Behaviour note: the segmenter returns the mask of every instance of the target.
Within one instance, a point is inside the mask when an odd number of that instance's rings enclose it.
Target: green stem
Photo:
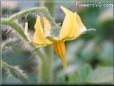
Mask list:
[[[1,63],[3,67],[4,66],[7,68],[11,68],[11,66],[3,61],[1,59],[0,61],[0,65]]]
[[[19,18],[23,16],[24,15],[28,14],[26,13],[31,13],[40,12],[45,9],[47,8],[43,7],[33,7],[35,8],[26,9],[17,13],[16,13],[9,18],[10,20],[14,20]]]
[[[48,56],[44,59],[46,60],[43,60],[40,66],[40,72],[39,73],[41,74],[39,74],[41,78],[41,83],[49,83],[47,84],[52,83],[53,73],[53,68],[52,61],[53,63],[52,59],[53,61],[53,55],[52,46],[48,46],[45,48],[45,52],[47,55],[45,56]]]

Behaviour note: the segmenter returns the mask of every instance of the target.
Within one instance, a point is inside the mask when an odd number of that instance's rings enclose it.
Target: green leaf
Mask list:
[[[98,83],[103,84],[101,83],[105,84],[103,83],[107,84],[105,83],[110,84],[114,83],[113,82],[113,67],[100,67],[96,69],[91,72],[88,77],[88,82],[93,84],[94,82],[94,84]]]

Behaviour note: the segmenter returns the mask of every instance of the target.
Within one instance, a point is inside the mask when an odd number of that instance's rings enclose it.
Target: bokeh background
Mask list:
[[[53,66],[53,77],[52,84],[97,84],[113,84],[114,79],[113,78],[113,68],[114,63],[113,50],[114,25],[113,14],[113,8],[111,5],[106,7],[100,6],[102,7],[86,7],[76,6],[76,2],[84,4],[93,4],[101,2],[103,3],[101,4],[113,4],[112,0],[51,0],[53,1],[45,0],[33,0],[2,0],[1,3],[2,14],[1,18],[7,18],[13,14],[20,11],[24,9],[28,9],[33,7],[37,7],[45,5],[49,10],[51,14],[55,19],[56,22],[62,24],[64,17],[64,13],[61,11],[60,6],[62,5],[69,9],[78,13],[88,30],[89,29],[93,28],[97,30],[95,31],[89,31],[86,33],[82,35],[77,39],[73,41],[67,42],[66,41],[67,53],[67,59],[68,67],[67,71],[63,71],[62,65],[60,61],[57,57],[58,56],[54,55]],[[29,47],[23,43],[23,42],[15,32],[10,27],[3,25],[1,26],[2,36],[2,40],[1,45],[3,46],[2,51],[2,57],[1,59],[8,64],[16,68],[19,68],[20,71],[23,71],[23,74],[26,74],[28,78],[28,82],[25,84],[37,84],[37,77],[38,57],[32,53]],[[4,84],[24,84],[23,80],[17,77],[3,68],[2,71],[2,78],[1,83]],[[29,25],[29,31],[31,34],[34,32],[34,28],[35,20],[37,14],[34,14],[30,13],[26,15],[25,15],[20,19],[18,21],[19,24],[24,25],[25,21],[28,21]]]

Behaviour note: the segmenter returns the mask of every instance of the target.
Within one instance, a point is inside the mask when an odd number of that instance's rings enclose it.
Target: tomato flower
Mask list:
[[[65,16],[62,26],[60,30],[59,36],[55,39],[57,40],[51,40],[47,37],[51,35],[51,31],[52,27],[49,21],[44,17],[41,18],[40,16],[37,16],[36,22],[35,27],[34,25],[35,31],[34,36],[32,42],[38,47],[43,47],[49,45],[53,45],[55,51],[57,55],[58,55],[62,62],[64,69],[68,68],[67,67],[66,58],[66,56],[65,41],[69,40],[67,41],[73,40],[80,36],[83,32],[87,31],[86,28],[82,22],[80,17],[76,12],[74,13],[68,9],[62,6],[61,7],[61,8],[65,14]],[[43,21],[43,25],[42,23]]]

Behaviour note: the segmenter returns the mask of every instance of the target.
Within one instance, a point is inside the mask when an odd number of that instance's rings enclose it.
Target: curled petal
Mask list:
[[[74,14],[69,10],[63,7],[60,8],[64,11],[65,15],[65,16],[62,26],[60,33],[60,38],[61,40],[67,38],[72,30],[73,20],[74,20],[73,17],[74,19]]]
[[[51,44],[53,43],[44,36],[44,32],[42,26],[40,19],[40,17],[38,15],[37,18],[35,26],[34,25],[35,31],[33,39],[33,43],[35,43],[37,45],[39,46],[37,47],[41,46],[39,47],[44,46],[50,44]],[[50,27],[45,27],[49,25],[45,22],[44,22],[44,26],[46,30],[47,29]],[[45,19],[43,20],[45,21]]]
[[[78,37],[82,32],[86,30],[86,29],[81,20],[78,14],[74,13],[71,11],[63,7],[60,8],[64,11],[65,15],[65,19],[64,19],[62,27],[60,33],[60,39],[63,40],[61,39],[66,40],[72,40]]]

